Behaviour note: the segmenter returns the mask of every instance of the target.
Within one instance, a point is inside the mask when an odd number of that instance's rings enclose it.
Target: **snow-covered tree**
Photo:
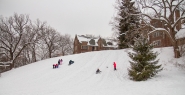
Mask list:
[[[159,21],[163,23],[165,27],[157,28],[155,27],[150,23],[147,24],[152,28],[152,31],[149,32],[149,34],[156,31],[164,31],[168,36],[171,40],[171,42],[173,45],[175,58],[179,58],[180,56],[179,48],[178,46],[176,36],[175,38],[176,33],[182,29],[181,24],[183,23],[181,23],[185,18],[185,0],[136,0],[140,5],[143,9],[144,10],[148,12],[146,14],[146,12],[142,14],[141,15],[146,17],[147,19],[152,20],[154,19]]]
[[[113,25],[114,29],[118,31],[119,33],[118,37],[119,41],[119,48],[128,48],[129,46],[134,44],[134,42],[133,38],[136,36],[138,36],[138,33],[136,29],[138,29],[139,25],[139,19],[140,21],[139,15],[134,15],[139,13],[138,9],[136,8],[134,4],[136,2],[134,2],[130,0],[120,0],[120,1],[118,0],[117,4],[118,4],[117,8],[116,8],[118,12],[117,11],[117,15],[114,19]]]
[[[129,52],[129,57],[133,60],[131,61],[130,62],[131,68],[128,69],[128,74],[130,77],[130,79],[137,81],[147,80],[147,79],[152,77],[158,73],[158,72],[162,70],[161,65],[157,65],[159,60],[156,60],[157,54],[157,52],[153,53],[152,48],[153,50],[153,46],[149,44],[147,39],[141,36],[141,37],[137,39],[135,43],[133,48],[133,52]]]

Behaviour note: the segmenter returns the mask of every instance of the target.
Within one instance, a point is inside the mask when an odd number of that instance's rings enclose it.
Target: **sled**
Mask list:
[[[102,72],[100,71],[98,72],[96,72],[96,74],[100,74]]]

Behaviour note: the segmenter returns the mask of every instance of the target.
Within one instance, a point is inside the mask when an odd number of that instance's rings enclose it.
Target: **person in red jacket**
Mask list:
[[[114,67],[114,70],[118,70],[116,68],[116,62],[113,63]]]

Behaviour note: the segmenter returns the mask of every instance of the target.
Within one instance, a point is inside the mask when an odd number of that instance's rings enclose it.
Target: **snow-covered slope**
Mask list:
[[[173,59],[173,49],[170,47],[167,48],[158,48],[154,50],[160,53],[158,57],[160,60],[159,64],[163,64],[164,71],[160,71],[158,75],[153,78],[146,81],[136,82],[129,79],[128,72],[127,70],[130,66],[129,60],[128,53],[131,49],[116,50],[102,51],[85,53],[66,56],[59,57],[45,60],[34,63],[29,65],[14,69],[10,71],[3,73],[0,79],[0,95],[185,95],[185,70],[178,68],[173,64],[185,64],[184,59]],[[52,69],[52,64],[57,63],[58,59],[63,58],[63,64],[57,69]],[[113,71],[113,64],[114,60],[117,64],[117,71]],[[70,59],[76,62],[70,66],[68,66],[68,62]],[[95,74],[97,67],[102,71],[101,74]]]

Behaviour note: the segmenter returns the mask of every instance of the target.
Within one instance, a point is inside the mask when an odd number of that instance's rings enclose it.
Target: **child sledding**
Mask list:
[[[57,64],[53,64],[53,69],[58,68],[59,65]]]
[[[61,65],[62,65],[62,61],[64,60],[60,59],[59,59],[57,64],[53,64],[53,69],[60,67],[58,66]]]
[[[99,67],[96,71],[96,74],[102,73],[101,72],[99,69]]]
[[[74,61],[70,60],[68,65],[70,65],[74,63]]]
[[[63,60],[61,59],[59,59],[57,64],[53,64],[53,69],[60,67],[58,66],[61,65],[62,65]],[[74,61],[70,60],[68,65],[70,65],[74,63]]]

